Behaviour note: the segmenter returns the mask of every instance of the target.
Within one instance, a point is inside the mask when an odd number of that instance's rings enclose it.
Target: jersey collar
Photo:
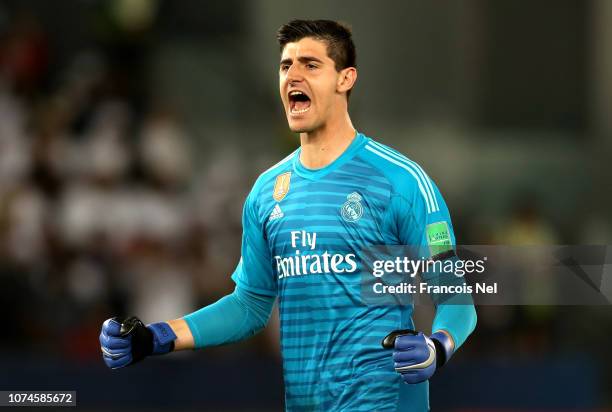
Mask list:
[[[300,161],[301,147],[297,150],[297,153],[293,160],[293,169],[296,174],[306,179],[315,180],[319,179],[342,165],[354,157],[354,156],[362,147],[366,142],[366,138],[363,134],[358,132],[351,143],[340,156],[328,165],[317,169],[311,169],[304,166]]]

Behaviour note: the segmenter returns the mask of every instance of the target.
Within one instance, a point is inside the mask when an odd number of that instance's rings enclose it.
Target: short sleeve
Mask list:
[[[241,258],[232,276],[232,280],[239,286],[247,290],[252,292],[270,296],[277,296],[277,286],[275,277],[273,273],[273,266],[269,246],[264,234],[263,225],[258,216],[256,198],[256,192],[255,187],[250,193],[245,202],[243,210],[242,221],[243,233],[241,247]]]

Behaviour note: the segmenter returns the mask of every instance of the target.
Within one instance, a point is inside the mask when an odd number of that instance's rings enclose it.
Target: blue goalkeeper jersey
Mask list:
[[[243,215],[243,235],[241,260],[232,277],[238,286],[259,294],[278,296],[286,407],[287,411],[428,411],[428,384],[406,385],[394,369],[391,352],[381,347],[381,339],[394,329],[413,328],[411,306],[373,306],[364,304],[361,298],[360,252],[364,248],[376,245],[428,245],[428,227],[445,227],[449,243],[455,244],[449,212],[436,186],[419,165],[392,149],[358,133],[351,144],[340,157],[324,168],[313,170],[301,165],[299,149],[262,174],[246,199]]]

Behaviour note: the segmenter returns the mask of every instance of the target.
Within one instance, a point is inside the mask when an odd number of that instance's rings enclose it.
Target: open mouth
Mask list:
[[[311,100],[308,95],[303,92],[298,90],[294,90],[289,93],[289,106],[291,114],[302,114],[306,112],[310,109],[311,105]]]

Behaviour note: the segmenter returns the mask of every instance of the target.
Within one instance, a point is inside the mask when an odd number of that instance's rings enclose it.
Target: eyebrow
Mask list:
[[[297,58],[298,61],[302,63],[314,62],[323,63],[323,61],[315,57],[311,56],[301,56]],[[290,58],[286,58],[280,61],[280,65],[292,63],[293,60]]]

